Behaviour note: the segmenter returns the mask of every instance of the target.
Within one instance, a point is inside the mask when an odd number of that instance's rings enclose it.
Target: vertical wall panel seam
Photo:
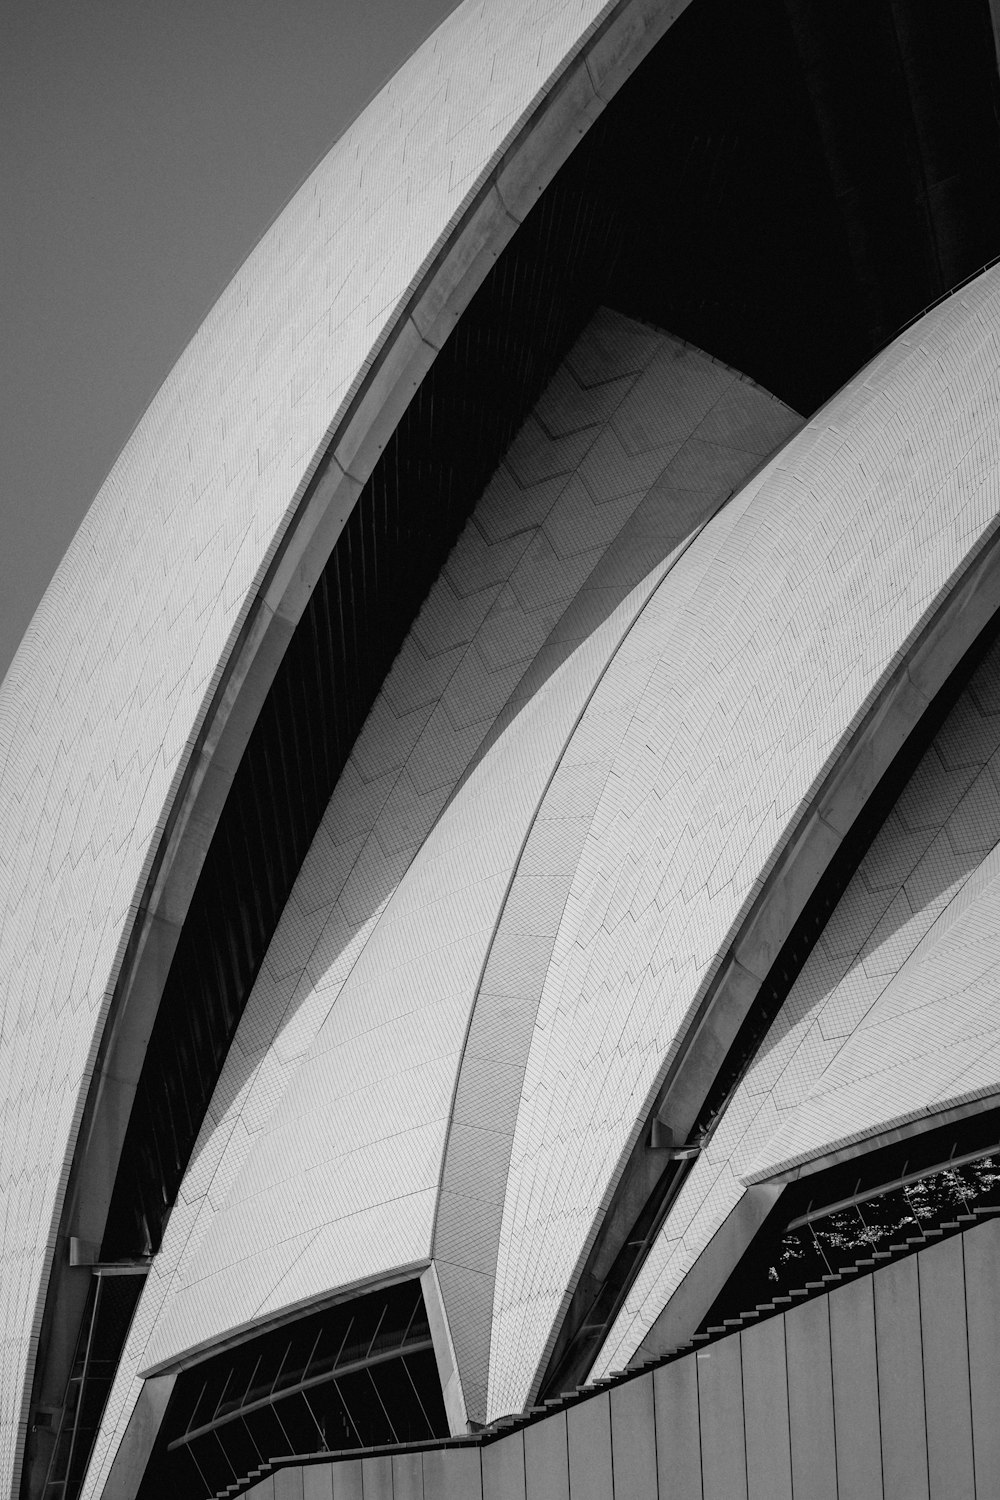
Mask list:
[[[706,1497],[704,1489],[704,1473],[703,1430],[700,1397],[700,1376],[701,1364],[698,1351],[694,1350],[695,1370],[695,1382],[696,1406],[698,1430],[699,1472],[699,1484],[701,1492],[701,1500],[712,1500],[712,1497]]]
[[[614,1500],[616,1491],[615,1482],[614,1437],[613,1408],[611,1397],[609,1392],[608,1397],[608,1432],[609,1454],[611,1473],[612,1500]]]
[[[654,1458],[657,1493],[657,1500],[661,1500],[659,1484],[659,1477],[660,1471],[658,1445],[658,1419],[656,1381],[653,1373],[649,1372],[644,1378],[650,1381],[651,1394]]]
[[[877,1310],[875,1296],[875,1279],[873,1274],[869,1279],[871,1299],[873,1351],[876,1391],[876,1406],[878,1425],[880,1476],[881,1492],[884,1500],[885,1494],[885,1467],[881,1402],[881,1388]]]
[[[830,1296],[826,1296],[825,1301],[825,1307],[829,1356],[830,1388],[830,1402],[833,1437],[834,1485],[836,1495],[840,1497],[839,1472],[839,1464],[837,1444],[836,1390],[833,1363],[833,1344]]]
[[[966,1333],[966,1363],[969,1395],[968,1399],[973,1483],[973,1492],[975,1500],[979,1500],[978,1480],[976,1460],[976,1438],[975,1407],[972,1397],[971,1342],[969,1328],[969,1303],[967,1283],[965,1247],[966,1236],[964,1232],[958,1235],[960,1250],[960,1260],[962,1272],[962,1285],[964,1314]],[[988,1496],[983,1496],[981,1500],[989,1500]]]
[[[785,1403],[786,1427],[789,1461],[788,1465],[789,1483],[792,1496],[792,1500],[796,1500],[795,1491],[795,1471],[792,1459],[790,1400],[789,1392],[790,1388],[787,1349],[787,1326],[786,1319],[783,1313],[781,1317],[782,1344],[785,1372]]]
[[[741,1404],[743,1437],[744,1471],[746,1492],[749,1500],[749,1475],[747,1429],[747,1415],[745,1395],[745,1391],[744,1342],[743,1331],[741,1329],[738,1334],[739,1360],[739,1367],[741,1386]]]
[[[924,1449],[927,1484],[927,1492],[930,1497],[930,1472],[925,1371],[926,1352],[924,1338],[922,1312],[922,1289],[921,1266],[922,1255],[919,1253],[914,1257],[917,1283],[917,1324],[920,1347],[920,1376],[924,1418]]]

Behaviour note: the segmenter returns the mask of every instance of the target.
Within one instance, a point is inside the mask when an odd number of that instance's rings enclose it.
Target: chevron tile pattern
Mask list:
[[[728,493],[793,429],[794,421],[770,396],[717,363],[679,357],[669,342],[650,360],[580,465],[580,478],[594,495],[644,483],[661,471],[560,622],[555,638],[528,672],[515,696],[516,703],[528,702],[570,644],[577,645],[573,665],[578,678],[585,664],[592,695],[572,694],[577,720],[542,793],[490,946],[462,1060],[441,1187],[434,1252],[471,1414],[482,1421],[486,1410],[494,1284],[512,1140],[539,1003],[569,892],[630,712],[631,677],[616,670],[628,640],[618,625],[611,645],[600,621],[627,588],[634,590],[630,626],[697,533]],[[592,341],[570,355],[559,394],[572,375],[579,381],[597,378]],[[623,355],[607,350],[605,371],[619,370]],[[599,674],[588,664],[596,652]]]
[[[309,874],[268,959],[268,980],[247,1029],[270,1061],[250,1132],[230,1125],[200,1209],[174,1233],[162,1314],[150,1294],[112,1402],[123,1421],[130,1406],[129,1374],[167,1361],[199,1339],[307,1300],[378,1268],[435,1258],[468,1400],[489,1416],[521,1406],[636,1127],[731,936],[885,677],[997,523],[995,442],[1000,284],[990,273],[881,356],[714,514],[695,495],[720,494],[759,463],[767,443],[737,461],[721,437],[745,430],[766,399],[710,362],[692,367],[691,390],[671,388],[682,364],[654,345],[638,369],[621,368],[615,320],[603,320],[566,362],[459,543],[396,665],[325,824]],[[352,897],[354,867],[367,883],[394,853],[406,866]],[[586,390],[624,381],[621,392],[602,389],[591,427],[578,425]],[[589,509],[633,496],[606,526]],[[623,1336],[637,1345],[658,1291]],[[663,443],[648,449],[656,401],[664,415]],[[447,711],[448,742],[434,749],[435,716]],[[711,1213],[721,1213],[726,1184],[711,1184]],[[330,831],[337,803],[350,851]],[[662,1242],[669,1257],[682,1234],[669,1222]],[[388,713],[409,724],[396,750]],[[688,435],[669,429],[678,408],[687,410]],[[597,335],[607,380],[598,379],[591,339]],[[333,873],[326,917],[317,889]],[[373,834],[380,852],[371,866],[363,858]],[[285,1235],[285,1254],[272,1255],[272,1234]]]
[[[694,1259],[738,1200],[746,1185],[816,1154],[945,1107],[997,1090],[997,961],[992,940],[978,946],[972,933],[988,931],[1000,829],[1000,648],[992,649],[945,722],[861,863],[685,1187],[601,1355],[600,1370],[626,1363]],[[941,954],[937,971],[923,972],[922,959]]]
[[[967,558],[997,528],[1000,503],[996,414],[1000,382],[1000,284],[992,273],[924,319],[832,400],[705,528],[655,592],[599,684],[573,742],[583,744],[590,721],[607,717],[604,781],[568,892],[543,983],[514,1126],[496,1270],[489,1380],[489,1416],[522,1406],[619,1169],[692,1014],[758,891],[893,661],[898,661]],[[970,1036],[932,1083],[932,1098],[990,1086],[995,1066]],[[927,1008],[898,1034],[897,1091],[914,1057],[923,1057],[909,1097],[928,1082]],[[613,1361],[629,1357],[661,1303],[652,1262],[635,1290],[643,1309],[624,1343],[615,1330]],[[809,1149],[844,1133],[844,1115],[830,1092],[810,1118]],[[878,1056],[875,1030],[851,1043],[851,1056]],[[662,1257],[682,1233],[675,1211],[663,1230]],[[873,1113],[880,1082],[856,1060]],[[803,1116],[788,1122],[786,1141],[797,1139]]]
[[[668,336],[600,311],[542,398],[489,486],[415,622],[360,735],[294,888],[240,1026],[132,1330],[104,1427],[109,1453],[138,1393],[136,1372],[174,1357],[208,1336],[331,1289],[429,1257],[442,1149],[467,1020],[512,871],[549,775],[589,694],[641,605],[691,533],[729,494],[731,466],[746,475],[800,420],[752,383]],[[696,434],[719,404],[734,412],[740,404],[754,415],[741,449],[728,448],[699,490],[675,484],[675,471],[692,474],[690,443],[701,458],[713,446]],[[655,381],[669,429],[664,442],[645,439],[617,461],[615,494],[603,499],[608,436],[648,410]],[[485,1371],[470,1332],[490,1315],[491,1285],[464,1319],[456,1249],[447,1261],[446,1303],[463,1351]],[[483,1213],[475,1193],[457,1205],[465,1240]],[[459,1088],[467,1092],[474,1043]]]
[[[137,1315],[85,1492],[98,1494],[144,1370],[209,1338],[354,1281],[436,1255],[472,1401],[495,1413],[521,1404],[634,1130],[729,939],[879,684],[997,524],[998,275],[990,272],[899,340],[745,484],[794,420],[748,382],[668,338],[605,315],[575,351],[517,440],[405,644],[335,795],[265,965]],[[5,1258],[0,1286],[0,1465],[15,1474],[25,1431],[28,1378],[74,1145],[105,1019],[145,883],[215,690],[319,457],[378,353],[398,336],[409,300],[526,123],[616,7],[593,0],[517,0],[500,12],[467,0],[394,79],[313,174],[232,283],[168,379],[114,468],[54,581],[0,692],[3,862],[0,866],[0,1071],[7,1078],[0,1152]],[[976,779],[976,811],[945,813],[948,849],[977,865],[940,908],[906,883],[899,851],[867,876],[902,897],[864,974],[894,965],[869,1009],[848,984],[778,1097],[787,1113],[749,1172],[915,1107],[905,1081],[915,1073],[928,1099],[970,1098],[993,1086],[991,904],[997,871],[976,842],[992,813],[988,781]],[[499,245],[518,211],[516,175],[499,176],[495,205]],[[954,1046],[935,1049],[929,1017],[945,1004],[954,1018]],[[588,57],[586,119],[600,110],[601,59]]]
[[[45,597],[0,692],[1,846],[0,883],[0,1075],[14,1083],[3,1099],[0,1163],[5,1258],[0,1286],[0,1472],[12,1475],[20,1461],[27,1417],[26,1388],[65,1189],[94,1060],[127,940],[187,762],[232,651],[317,462],[378,354],[402,333],[421,343],[405,313],[429,266],[439,267],[412,313],[436,340],[456,275],[440,252],[462,232],[469,206],[489,199],[474,226],[487,253],[503,244],[552,142],[518,156],[531,134],[522,130],[614,6],[607,0],[518,0],[497,10],[466,0],[388,84],[313,173],[240,270],[172,371],[113,468]],[[584,124],[597,112],[614,61],[599,50],[576,93]],[[661,6],[656,17],[638,0],[625,15],[639,53],[684,5]]]

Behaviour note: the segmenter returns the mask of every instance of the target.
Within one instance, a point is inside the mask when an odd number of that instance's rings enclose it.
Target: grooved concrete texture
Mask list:
[[[467,0],[397,74],[309,178],[234,279],[162,387],[107,478],[40,607],[0,692],[0,946],[3,1266],[0,1290],[0,1475],[17,1490],[36,1341],[84,1105],[130,936],[160,915],[179,922],[186,898],[175,855],[192,828],[213,780],[224,788],[246,731],[234,703],[256,703],[315,577],[400,411],[495,257],[570,149],[687,0],[512,0],[501,8]],[[155,1006],[161,982],[153,945],[143,946],[125,979]],[[322,482],[299,509],[322,458]],[[155,888],[147,887],[158,858],[166,853]],[[114,1112],[128,1109],[127,1079]],[[113,1066],[100,1088],[116,1091]]]
[[[577,767],[547,788],[588,697],[643,605],[705,519],[801,420],[750,381],[665,334],[600,311],[547,389],[478,505],[413,626],[360,735],[294,888],[244,1015],[138,1311],[95,1454],[94,1483],[109,1462],[140,1388],[135,1374],[289,1306],[428,1258],[452,1102],[458,1086],[438,1235],[437,1263],[467,1404],[484,1411],[492,1285],[510,1137],[530,1033],[511,1016],[513,968],[497,966],[507,940],[493,942],[501,914],[518,908],[521,887],[508,889],[513,871],[539,861],[533,917],[525,911],[513,933],[525,971],[544,975],[543,949],[519,934],[526,923],[559,920],[558,884],[572,868],[584,803],[560,816],[557,804],[580,780]],[[463,1042],[488,953],[492,990],[484,993],[462,1065]],[[486,1024],[493,1028],[494,1077],[481,1079]],[[544,832],[523,843],[545,797]],[[471,1252],[479,1255],[471,1288],[463,1279]]]

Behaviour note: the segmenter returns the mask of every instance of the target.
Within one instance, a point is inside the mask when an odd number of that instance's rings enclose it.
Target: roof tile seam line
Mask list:
[[[810,1099],[815,1100],[835,1094],[841,1085],[824,1086],[824,1079],[866,1024],[872,1013],[879,1008],[890,990],[908,977],[913,980],[925,960],[920,954],[927,954],[927,941],[936,928],[967,898],[969,885],[983,868],[984,860],[970,872],[948,899],[924,934],[899,967],[882,977],[882,984],[874,992],[862,1018],[858,1020],[853,1031],[835,1039],[836,1045],[811,1085],[808,1093],[795,1108],[800,1108]],[[898,1059],[876,1064],[874,1058],[869,1070],[863,1077],[874,1078],[882,1073],[891,1072],[899,1066]],[[894,1124],[899,1125],[915,1115],[913,1110],[903,1112],[885,1124],[884,1129],[892,1129]],[[855,1134],[849,1133],[836,1139],[831,1145],[832,1149],[851,1140],[860,1139]],[[808,1152],[786,1158],[786,1164],[809,1160]],[[920,1109],[925,1117],[934,1113],[933,1101]],[[993,1026],[977,1031],[976,1036],[993,1035]],[[979,774],[989,777],[988,765]],[[821,817],[820,821],[830,828],[830,824]],[[946,834],[947,822],[940,832]],[[905,881],[899,888],[905,891]]]
[[[532,832],[556,774],[597,691],[632,631],[677,565],[711,523],[747,485],[751,484],[764,468],[771,463],[787,444],[782,444],[776,451],[764,457],[739,487],[723,497],[712,511],[689,536],[625,627],[588,692],[567,734],[537,799],[507,881],[476,983],[474,995],[461,1045],[449,1109],[437,1189],[431,1236],[431,1258],[435,1256],[440,1205],[455,1109],[469,1039],[482,986],[511,892]],[[456,795],[462,784],[461,780],[451,797]],[[496,717],[501,718],[507,705]]]
[[[873,1152],[922,1133],[922,1126],[929,1121],[928,1129],[943,1128],[1000,1107],[1000,1092],[995,1090],[972,1100],[935,1109],[932,1102],[911,1113],[910,1117],[894,1124],[884,1124],[877,1133],[859,1139],[843,1138],[823,1147],[819,1153],[760,1172],[749,1171],[739,1179],[747,1187],[767,1184],[782,1185],[800,1181],[809,1176],[835,1166],[857,1155],[857,1147],[862,1144],[867,1152]]]
[[[787,1156],[774,1167],[756,1172],[750,1171],[739,1180],[748,1186],[763,1183],[797,1180],[799,1174],[808,1175],[819,1168],[814,1164],[828,1157],[834,1159],[843,1154],[851,1155],[855,1148],[876,1149],[871,1143],[883,1140],[891,1141],[919,1132],[922,1127],[935,1128],[929,1122],[948,1123],[952,1118],[960,1120],[995,1107],[999,1096],[995,1088],[986,1084],[978,1095],[965,1105],[949,1105],[935,1110],[933,1103],[910,1110],[903,1111],[883,1122],[873,1136],[863,1132],[843,1133],[824,1146],[820,1158],[806,1151]]]
[[[324,1311],[331,1307],[342,1305],[365,1293],[397,1285],[408,1280],[419,1278],[429,1265],[427,1257],[398,1266],[394,1271],[380,1273],[354,1281],[324,1296],[301,1300],[257,1322],[245,1321],[222,1338],[186,1350],[182,1354],[162,1363],[146,1367],[136,1372],[136,1380],[144,1380],[163,1375],[176,1374],[200,1364],[207,1358],[239,1346],[282,1327],[289,1326],[306,1314]]]
[[[749,384],[788,411],[799,420],[800,425],[798,429],[769,452],[759,457],[757,462],[747,472],[746,476],[718,502],[714,510],[704,518],[697,529],[691,532],[687,541],[681,550],[677,551],[668,571],[672,571],[702,530],[740,493],[757,479],[768,465],[777,460],[784,449],[792,440],[808,423],[804,417],[742,372],[689,340],[678,338],[668,330],[655,329],[655,324],[644,325],[666,336],[687,350],[693,351],[698,355],[732,374],[737,380]],[[459,794],[473,772],[478,766],[485,755],[495,743],[504,723],[504,717],[508,712],[525,679],[531,672],[538,653],[526,664],[522,676],[514,686],[486,733],[478,749],[474,752],[434,823],[433,828]],[[562,493],[575,475],[579,474],[585,460],[600,440],[603,433],[611,427],[614,417],[629,400],[648,367],[648,364],[633,379],[628,391],[622,395],[602,425],[598,427],[597,434],[582,455],[575,470],[566,475]],[[718,396],[706,410],[696,425],[687,435],[681,445],[682,449],[690,440],[700,441],[698,434],[711,415],[726,398],[725,392]],[[652,587],[649,595],[639,608],[614,649],[601,673],[602,678],[613,660],[621,644],[632,627],[657,591],[663,578]],[[581,709],[580,718],[573,724],[553,772],[553,776],[565,753],[566,747],[573,736],[589,704],[591,694]],[[595,563],[591,574],[584,581],[574,598],[567,602],[563,614],[568,611],[587,585],[591,576],[602,564],[605,553]],[[652,488],[663,475],[664,471],[647,486],[644,493],[648,496]],[[536,529],[543,533],[546,521],[551,514],[551,510]],[[548,790],[548,781],[541,794],[539,805],[543,802]],[[538,650],[544,649],[551,637],[551,632]],[[563,618],[562,614],[558,621],[553,625],[552,630],[557,629]],[[518,864],[523,853],[523,849],[518,852]],[[727,448],[727,444],[719,442],[717,446]],[[538,810],[531,820],[533,826]],[[608,544],[608,549],[614,545],[614,540]],[[598,678],[594,691],[600,683]],[[487,952],[486,964],[490,958]],[[538,417],[539,422],[544,426],[543,422]],[[554,501],[552,511],[556,507]],[[739,452],[745,451],[733,449]]]
[[[798,858],[807,858],[813,841],[808,838],[810,821],[823,826],[840,842],[865,806],[863,801],[842,830],[825,815],[838,788],[848,781],[857,756],[865,751],[869,728],[899,705],[896,699],[908,693],[921,701],[920,712],[906,730],[912,729],[932,700],[912,677],[913,659],[928,647],[926,655],[933,655],[939,627],[947,640],[951,634],[940,622],[954,610],[961,614],[966,595],[973,596],[978,575],[988,574],[991,567],[1000,575],[1000,518],[998,514],[939,591],[936,598],[862,702],[835,749],[801,801],[770,858],[766,873],[746,898],[688,1010],[687,1017],[675,1035],[600,1202],[566,1287],[529,1389],[528,1402],[536,1400],[560,1324],[570,1305],[573,1290],[583,1271],[599,1225],[610,1207],[617,1185],[653,1111],[665,1102],[688,1056],[704,1030],[728,977],[739,971],[756,994],[766,977],[749,966],[739,951],[752,942],[754,926],[765,916],[779,881],[790,873]],[[977,636],[1000,607],[1000,576],[994,583],[995,603],[977,630]]]
[[[99,1009],[71,1123],[30,1330],[35,1349],[25,1379],[15,1442],[15,1482],[22,1462],[40,1336],[56,1244],[63,1224],[71,1180],[100,1072],[132,974],[130,952],[138,949],[176,856],[179,837],[194,811],[198,789],[212,756],[211,737],[222,735],[243,681],[249,676],[269,625],[281,609],[270,607],[266,598],[331,467],[340,472],[324,510],[328,510],[341,490],[360,484],[334,453],[397,345],[399,331],[412,321],[420,345],[437,353],[440,349],[425,337],[411,316],[431,289],[451,250],[466,248],[454,243],[473,232],[475,218],[496,187],[498,201],[513,223],[494,236],[498,247],[483,246],[494,259],[520,223],[499,191],[499,178],[512,168],[549,113],[581,73],[592,79],[585,53],[604,39],[642,0],[610,0],[602,13],[590,23],[488,160],[387,319],[301,477],[238,612],[178,760],[157,824],[157,834],[145,853],[130,908],[133,917],[122,930]],[[456,320],[489,269],[474,255],[452,292]],[[632,69],[659,37],[641,33],[629,54]],[[542,191],[562,163],[550,155],[543,163]],[[412,358],[398,374],[391,394],[396,394],[412,373]],[[584,134],[607,102],[591,88],[598,107],[577,134]],[[17,693],[21,675],[15,680],[8,671],[1,686]],[[34,650],[36,633],[29,623],[25,649]],[[235,687],[227,715],[222,714],[228,692]],[[611,89],[610,98],[628,75],[621,75]],[[689,0],[674,0],[677,15]]]

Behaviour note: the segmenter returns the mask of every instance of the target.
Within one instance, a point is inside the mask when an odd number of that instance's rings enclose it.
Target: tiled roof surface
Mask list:
[[[866,722],[889,671],[907,661],[917,634],[1000,521],[1000,454],[996,424],[1000,371],[1000,273],[992,271],[918,323],[827,404],[701,533],[648,603],[594,697],[576,737],[580,742],[626,673],[634,688],[627,708],[610,712],[617,744],[571,884],[538,1009],[514,1135],[497,1270],[489,1388],[491,1413],[515,1409],[525,1401],[536,1365],[617,1172],[692,1015],[781,853],[814,814],[812,799],[854,732]],[[810,1148],[845,1131],[840,1111],[826,1094],[811,1115]],[[909,1086],[921,1101],[926,1080],[917,1068]],[[918,1051],[915,1040],[899,1042],[900,1061]]]
[[[556,851],[538,824],[521,850],[545,796],[544,828],[558,828],[558,804],[580,779],[572,767],[545,792],[587,698],[633,620],[694,529],[800,420],[755,385],[670,336],[601,312],[575,347],[519,435],[450,556],[383,685],[316,836],[248,1004],[136,1318],[106,1417],[104,1442],[110,1452],[139,1390],[136,1371],[167,1362],[205,1341],[341,1286],[428,1259],[445,1140],[468,1019],[490,959],[461,1073],[437,1241],[438,1264],[468,1400],[483,1409],[492,1284],[509,1140],[498,1119],[515,1111],[530,1031],[511,1025],[509,941],[538,966],[540,955],[519,929],[562,908],[532,892],[530,913],[520,898],[533,860],[547,863],[536,885],[548,888]],[[490,1087],[482,1086],[480,1059],[488,1028],[503,1034],[508,1066],[499,1065],[497,1034]],[[650,438],[635,435],[650,403],[669,414]],[[470,1111],[488,1138],[469,1136]]]
[[[490,1414],[520,1406],[625,1152],[705,986],[824,778],[941,599],[997,526],[991,396],[1000,287],[993,273],[927,318],[844,390],[702,529],[693,487],[735,483],[732,419],[739,405],[767,399],[708,360],[687,366],[645,352],[623,398],[612,388],[629,373],[602,330],[601,420],[588,443],[532,417],[447,565],[386,685],[308,862],[246,1021],[263,1061],[248,1141],[235,1089],[224,1098],[218,1141],[208,1132],[205,1161],[226,1163],[213,1187],[195,1186],[183,1266],[142,1359],[161,1364],[201,1339],[373,1272],[426,1257],[453,1076],[474,998],[447,1148],[434,1249],[469,1404]],[[670,496],[690,543],[672,551],[661,506],[635,503],[660,467],[649,498]],[[635,497],[597,539],[587,536],[591,501],[613,507],[622,491]],[[572,412],[591,376],[586,339],[552,389],[573,377]],[[627,1335],[635,1346],[663,1300],[650,1294]],[[348,1106],[354,1153],[324,1124]],[[842,1132],[831,1112],[816,1125],[814,1147]],[[265,1218],[296,1238],[275,1256]],[[912,1097],[926,1105],[919,1072]]]
[[[228,1159],[215,1190],[202,1183],[173,1243],[185,1267],[135,1368],[367,1273],[427,1257],[439,1162],[466,1017],[478,993],[453,1112],[434,1251],[469,1399],[492,1414],[522,1406],[573,1276],[646,1108],[725,949],[805,818],[824,779],[927,623],[998,526],[993,420],[1000,278],[993,272],[924,319],[839,394],[676,554],[646,530],[642,505],[617,517],[622,550],[605,531],[586,570],[562,586],[593,497],[615,505],[621,476],[642,459],[649,421],[635,422],[658,361],[653,358],[587,447],[529,423],[448,564],[390,678],[332,807],[268,963],[270,979],[258,996],[269,1019],[254,1034],[263,1083],[246,1140],[235,1090],[221,1100],[219,1141],[205,1135],[206,1162]],[[663,385],[648,405],[664,425],[647,449],[675,468],[667,489],[739,479],[693,442],[721,443],[725,390],[698,407],[698,387],[718,379],[708,361],[682,391]],[[493,547],[510,547],[501,516],[532,474],[539,480],[529,539],[494,572],[486,561]],[[660,1304],[658,1291],[639,1307],[615,1362],[637,1344]],[[419,747],[446,703],[448,742],[428,757]],[[602,608],[599,586],[613,577],[626,615]],[[126,1367],[114,1397],[122,1421],[135,1396]],[[551,494],[553,444],[569,481]],[[669,424],[687,410],[687,455]],[[355,845],[338,857],[330,830],[340,826]],[[483,587],[499,589],[482,612],[467,605]],[[260,1226],[271,1221],[288,1239],[280,1253]],[[360,1153],[345,1163],[340,1117]],[[831,1113],[812,1144],[842,1132]],[[584,389],[587,365],[574,355],[567,366]],[[391,726],[416,713],[401,740]],[[361,884],[352,899],[347,864]]]
[[[16,1472],[24,1439],[27,1389],[63,1196],[95,1055],[133,921],[182,776],[229,658],[319,457],[382,350],[402,349],[396,364],[424,368],[484,270],[569,145],[683,3],[614,5],[605,0],[515,0],[502,6],[466,0],[383,90],[309,178],[231,283],[158,393],[103,485],[35,616],[0,692],[0,1076],[5,1080],[0,1175],[4,1255],[0,1288],[0,1474]],[[376,390],[359,422],[378,421],[380,396]],[[358,445],[354,438],[335,452],[349,468]],[[465,248],[451,261],[438,253],[460,239]]]
[[[673,490],[717,493],[745,477],[722,400],[686,413],[653,379],[624,418],[601,407],[593,444],[580,440],[570,393],[561,431],[529,425],[447,568],[332,800],[237,1044],[242,1078],[222,1083],[136,1324],[152,1359],[374,1268],[426,1256],[467,1015],[485,974],[459,1087],[438,1228],[443,1290],[462,1342],[479,1347],[495,1253],[488,1408],[519,1406],[637,1123],[705,987],[721,950],[799,825],[814,788],[862,721],[887,674],[996,525],[1000,279],[992,272],[918,324],[823,410],[697,538],[660,580],[672,547],[645,531],[640,500],[676,458]],[[27,1377],[76,1133],[122,953],[192,747],[249,612],[331,433],[382,349],[409,346],[423,369],[453,313],[436,311],[455,279],[424,285],[424,273],[479,195],[482,247],[499,246],[579,126],[599,112],[604,71],[630,46],[639,54],[682,6],[515,0],[501,8],[468,0],[397,75],[308,180],[244,266],[174,369],[105,482],[33,622],[0,693],[0,1465],[15,1473],[24,1432]],[[985,1088],[976,1018],[987,1013],[992,958],[984,941],[992,886],[990,860],[921,940],[887,1004],[894,1006],[892,1085],[935,1098]],[[961,960],[962,1000],[953,1009],[974,1042],[949,1071],[920,1061],[927,1007],[947,1001],[949,976]],[[813,1146],[844,1135],[844,1098],[823,1087],[802,1101],[796,1137]],[[501,1067],[481,1072],[511,1001],[528,1000],[523,1077]],[[144,1353],[132,1346],[110,1407],[87,1492],[97,1493]],[[837,1088],[874,1128],[862,1028],[843,1050]],[[543,98],[555,119],[545,167],[513,141]],[[493,1127],[492,1151],[462,1155],[477,1113]],[[482,1197],[475,1171],[490,1162],[500,1196]],[[527,528],[512,534],[507,518],[527,504]],[[581,391],[609,383],[571,370]],[[462,1243],[462,1225],[481,1222],[482,1236]]]
[[[691,1264],[748,1185],[820,1153],[996,1091],[1000,1083],[1000,1025],[996,1005],[995,877],[1000,827],[1000,647],[994,645],[945,722],[861,863],[689,1178],[606,1343],[595,1374],[627,1362]]]
[[[957,703],[856,872],[700,1160],[696,1163],[601,1352],[595,1375],[628,1362],[681,1280],[747,1186],[834,1148],[996,1092],[1000,1086],[1000,1024],[997,1019],[998,959],[995,922],[1000,824],[1000,652],[994,647]],[[996,416],[1000,379],[1000,336],[981,334],[999,315],[996,272],[912,332],[912,351],[899,370],[899,415],[885,408],[892,440],[877,460],[872,519],[881,534],[872,555],[902,590],[934,547],[929,535],[918,552],[902,530],[893,540],[888,500],[895,491],[911,506],[977,507],[987,528],[1000,508]],[[883,627],[864,595],[870,586],[858,560],[857,581],[848,592],[851,638],[859,641]],[[937,374],[937,396],[925,386],[926,432],[908,396],[907,364],[926,370],[931,359]],[[968,533],[958,520],[944,534],[950,540]],[[878,365],[858,387],[878,382]],[[871,609],[869,625],[856,612]]]

